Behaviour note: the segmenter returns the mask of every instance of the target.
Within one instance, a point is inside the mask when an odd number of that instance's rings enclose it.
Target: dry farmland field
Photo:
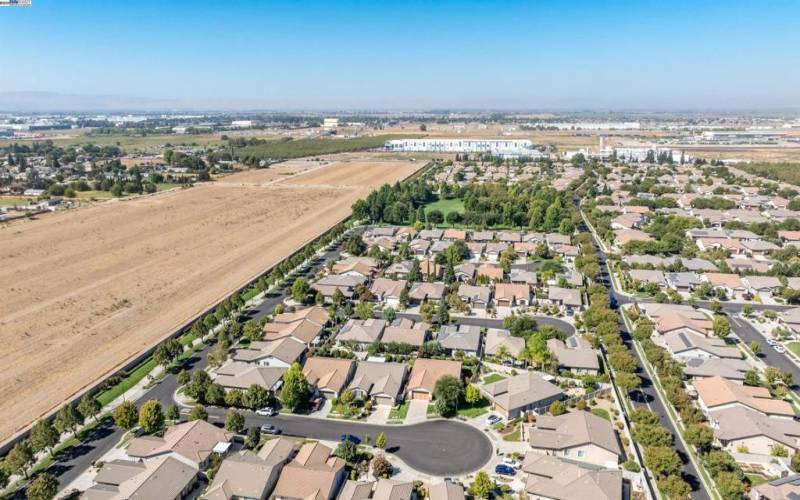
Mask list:
[[[111,201],[0,226],[0,341],[4,347],[0,351],[0,442],[159,341],[175,329],[305,243],[348,216],[352,203],[381,184],[406,178],[420,168],[424,162],[379,160],[367,154],[333,156],[322,162],[293,161],[273,169],[243,172],[185,190],[174,190],[127,200]]]

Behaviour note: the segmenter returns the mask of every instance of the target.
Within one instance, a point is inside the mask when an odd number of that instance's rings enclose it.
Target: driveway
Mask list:
[[[392,408],[387,405],[376,405],[371,414],[367,417],[366,421],[371,424],[385,424],[388,417]]]
[[[434,476],[458,476],[473,472],[483,467],[492,457],[493,449],[488,437],[483,433],[471,426],[459,422],[447,420],[436,420],[410,425],[381,425],[289,415],[280,415],[273,417],[260,417],[251,412],[245,412],[246,426],[250,426],[268,423],[275,425],[287,435],[324,440],[339,441],[342,434],[351,434],[363,439],[367,433],[374,440],[380,432],[386,435],[388,444],[387,451],[394,454],[414,470]],[[210,421],[220,423],[224,422],[226,409],[209,408]]]
[[[427,408],[430,402],[421,400],[411,400],[409,403],[409,407],[405,421],[406,424],[418,423],[427,421]]]

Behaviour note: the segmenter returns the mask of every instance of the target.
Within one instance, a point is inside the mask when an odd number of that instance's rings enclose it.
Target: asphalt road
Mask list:
[[[792,389],[797,391],[800,378],[800,368],[785,355],[777,352],[773,347],[766,343],[764,336],[759,333],[750,323],[740,318],[730,314],[728,317],[732,330],[739,339],[748,344],[754,341],[761,345],[761,352],[758,357],[767,365],[775,367],[782,371],[787,371],[793,374],[793,379],[794,383]]]
[[[678,438],[678,432],[669,417],[664,403],[659,396],[653,382],[644,368],[643,361],[634,347],[632,338],[625,323],[620,319],[620,329],[623,342],[635,357],[637,366],[637,374],[642,382],[640,388],[630,394],[635,407],[645,407],[658,415],[661,424],[676,436],[673,447],[681,457],[684,463],[682,477],[692,488],[691,498],[699,500],[711,500],[708,492],[704,489],[698,473],[690,460],[686,449]],[[610,271],[605,254],[599,246],[593,234],[593,241],[598,257],[598,262],[601,268],[601,276],[610,281]],[[632,302],[630,298],[623,295],[619,295],[614,292],[611,282],[607,281],[607,287],[611,295],[621,304]],[[582,225],[581,231],[589,231],[586,227]]]
[[[269,423],[276,426],[286,435],[333,441],[339,441],[342,434],[351,434],[363,439],[367,433],[374,440],[382,431],[387,437],[388,446],[387,450],[394,454],[415,470],[431,475],[442,476],[451,476],[465,474],[479,469],[487,463],[492,456],[493,448],[487,436],[476,428],[460,422],[449,420],[435,420],[412,425],[378,425],[331,419],[321,419],[301,416],[285,415],[278,415],[274,417],[262,417],[247,411],[245,417],[247,427]],[[225,419],[225,409],[213,408],[209,410],[210,421],[222,423]]]

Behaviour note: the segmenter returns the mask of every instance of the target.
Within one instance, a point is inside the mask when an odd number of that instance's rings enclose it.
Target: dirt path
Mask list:
[[[3,347],[0,352],[0,442],[144,350],[207,307],[348,215],[353,202],[380,184],[404,178],[422,166],[421,162],[349,160],[310,169],[290,169],[301,174],[276,179],[276,170],[251,171],[226,177],[220,182],[124,201],[112,202],[0,226],[0,337]]]

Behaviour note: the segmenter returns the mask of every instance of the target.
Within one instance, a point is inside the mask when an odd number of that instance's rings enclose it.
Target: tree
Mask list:
[[[355,256],[359,256],[365,253],[367,249],[366,244],[362,240],[360,236],[353,234],[344,241],[343,246],[343,250],[348,253]]]
[[[60,409],[54,420],[54,426],[60,433],[73,432],[82,421],[82,417],[71,404],[67,404]]]
[[[644,448],[644,463],[652,472],[658,476],[665,477],[671,475],[678,474],[682,466],[681,460],[676,451],[671,448],[662,446],[653,446]]]
[[[396,318],[396,311],[391,307],[386,307],[383,311],[383,319],[389,324],[391,324]]]
[[[265,387],[257,384],[251,384],[244,393],[242,402],[245,407],[254,410],[265,407],[269,401],[269,393]]]
[[[360,456],[360,452],[358,446],[350,440],[346,440],[339,444],[334,452],[334,455],[345,460],[349,464],[354,464],[358,463]]]
[[[28,468],[32,463],[34,459],[34,453],[28,441],[29,440],[22,440],[16,444],[6,456],[2,465],[10,474],[21,473],[26,479],[28,476]]]
[[[180,414],[178,406],[172,403],[168,408],[165,414],[165,418],[172,421],[176,422],[180,420]]]
[[[469,486],[469,493],[477,498],[484,498],[482,499],[490,498],[491,493],[495,490],[496,486],[487,473],[481,470],[476,474],[475,479]]]
[[[292,296],[293,300],[299,303],[303,304],[307,301],[311,288],[308,282],[303,278],[297,278],[292,286]]]
[[[224,404],[225,400],[225,392],[223,387],[219,384],[215,383],[210,383],[206,389],[204,397],[206,404],[218,406]]]
[[[255,449],[260,442],[261,436],[260,430],[258,426],[253,426],[248,429],[246,443],[246,447],[249,449]]]
[[[189,421],[200,420],[208,420],[208,414],[204,406],[200,404],[196,404],[192,409],[189,415]]]
[[[632,434],[634,439],[644,447],[651,447],[655,446],[668,447],[672,445],[673,441],[673,435],[669,430],[659,425],[643,424],[637,424],[633,427]]]
[[[748,345],[749,348],[753,354],[758,358],[761,351],[761,344],[757,341],[751,341]]]
[[[113,415],[115,423],[118,427],[124,430],[130,430],[136,425],[138,414],[136,407],[133,402],[125,400],[114,410]]]
[[[695,424],[691,424],[687,426],[684,436],[689,444],[694,446],[702,450],[707,450],[713,442],[714,438],[713,430],[706,424],[697,423]]]
[[[717,474],[714,479],[718,489],[722,497],[727,500],[740,499],[744,495],[745,491],[744,485],[741,479],[734,473],[726,471],[724,471]]]
[[[618,387],[625,392],[629,392],[634,389],[638,388],[641,384],[641,379],[636,375],[632,373],[624,372],[620,372],[616,374],[615,381]]]
[[[305,407],[309,399],[308,383],[302,371],[301,367],[298,363],[294,363],[284,374],[284,381],[280,395],[280,399],[283,406],[294,412],[301,408]]]
[[[384,455],[380,454],[376,454],[373,459],[372,464],[373,476],[377,478],[388,478],[392,475],[393,467],[391,463],[386,459]]]
[[[557,400],[552,402],[549,407],[549,411],[552,416],[557,416],[562,415],[566,413],[566,408],[563,402]]]
[[[427,222],[435,225],[440,224],[444,221],[444,217],[443,213],[439,210],[434,209],[434,210],[427,211],[426,216]]]
[[[478,387],[472,384],[468,384],[465,389],[465,401],[471,405],[477,403],[483,399],[483,397]]]
[[[156,363],[166,368],[168,366],[178,358],[183,351],[183,346],[176,339],[170,338],[159,344],[156,349],[153,356]]]
[[[369,319],[373,317],[373,307],[371,303],[364,301],[360,301],[356,306],[356,314],[361,320],[365,320]]]
[[[691,492],[691,486],[680,478],[678,475],[672,475],[658,479],[657,483],[659,491],[665,496],[671,500],[681,500],[688,499]]]
[[[384,449],[385,450],[387,446],[387,438],[385,434],[386,433],[380,432],[376,438],[375,442],[375,446],[380,449]]]
[[[792,470],[796,473],[800,471],[800,451],[796,451],[792,456],[790,466]]]
[[[435,401],[436,409],[440,415],[447,417],[452,416],[456,411],[458,406],[458,402],[461,397],[463,390],[461,381],[456,377],[449,375],[445,375],[438,379],[435,385],[433,394]]]
[[[744,385],[753,386],[760,386],[760,378],[757,371],[755,369],[751,369],[746,372],[744,378]]]
[[[97,423],[97,417],[102,407],[101,403],[98,400],[87,393],[83,396],[78,405],[77,409],[84,419],[93,418]]]
[[[770,385],[774,385],[780,376],[780,371],[778,368],[771,366],[767,366],[764,371],[765,378]]]
[[[234,432],[239,432],[244,429],[245,425],[245,420],[243,415],[239,412],[233,409],[229,409],[226,414],[225,427],[226,430]]]
[[[9,477],[9,473],[2,467],[0,467],[0,489],[2,489],[6,487],[8,483]]]
[[[59,433],[50,421],[45,419],[40,419],[31,429],[29,437],[29,442],[34,453],[47,449],[52,453],[52,449],[59,441]]]
[[[730,325],[728,320],[725,316],[719,315],[715,315],[713,321],[713,332],[717,337],[724,338],[730,335],[731,330]]]
[[[59,485],[57,479],[49,473],[41,473],[35,477],[26,490],[26,499],[31,500],[51,500],[56,496],[59,490]]]
[[[164,416],[160,402],[157,400],[150,400],[143,404],[139,411],[139,417],[138,421],[140,426],[148,435],[156,432],[162,428],[164,423]]]

